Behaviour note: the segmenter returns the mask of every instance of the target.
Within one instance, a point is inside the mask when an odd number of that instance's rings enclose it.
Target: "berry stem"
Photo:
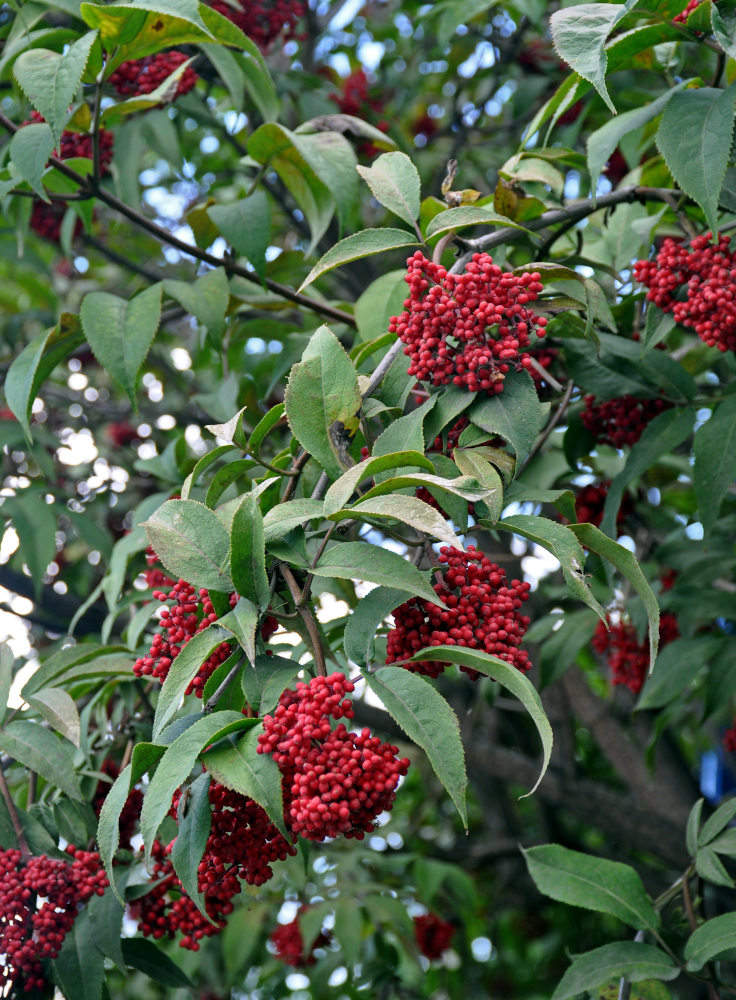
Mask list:
[[[31,855],[27,840],[8,786],[4,771],[0,766],[0,790],[6,805],[21,854],[22,860],[25,862]]]
[[[556,411],[549,421],[542,434],[535,443],[527,457],[521,465],[516,473],[517,478],[529,464],[533,457],[539,452],[551,435],[555,428],[563,418],[569,405],[574,388],[574,381],[570,380],[565,388],[565,393]],[[550,381],[549,373],[545,372],[545,378]]]
[[[286,583],[296,607],[303,621],[309,635],[313,650],[315,669],[318,676],[326,677],[327,673],[325,657],[316,621],[311,610],[307,605],[300,603],[302,599],[302,591],[291,570],[285,563],[279,563],[279,570]]]

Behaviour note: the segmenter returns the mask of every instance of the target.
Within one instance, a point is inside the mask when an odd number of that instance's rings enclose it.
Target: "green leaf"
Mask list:
[[[220,345],[226,328],[225,317],[229,302],[229,283],[224,268],[217,267],[200,276],[193,283],[169,279],[164,282],[164,292],[175,299],[192,315],[196,318],[200,326],[204,326],[216,345]]]
[[[525,228],[504,216],[493,211],[492,205],[486,206],[474,206],[470,205],[453,208],[440,212],[431,219],[426,229],[426,235],[427,239],[442,233],[473,225],[494,225],[500,228],[511,228],[527,232]]]
[[[736,101],[736,87],[732,86],[725,90],[707,87],[695,90],[687,90],[673,95],[663,114],[656,138],[657,144],[677,185],[702,207],[712,233],[717,231],[718,199],[725,175],[730,153],[734,121],[734,105]]]
[[[736,913],[727,913],[707,921],[695,930],[685,945],[684,954],[688,971],[698,971],[709,961],[727,952],[736,947]]]
[[[405,230],[386,228],[364,230],[342,239],[323,255],[299,287],[298,291],[301,292],[319,276],[346,263],[397,248],[418,245],[416,237]],[[386,155],[404,155],[399,153]]]
[[[668,644],[660,653],[653,671],[648,678],[636,706],[636,710],[660,708],[674,701],[693,684],[712,654],[718,650],[722,643],[721,637],[714,635],[689,638],[679,638]]]
[[[132,404],[136,406],[136,382],[159,325],[161,312],[162,283],[157,283],[128,301],[106,292],[89,292],[82,301],[80,317],[84,334],[99,362],[126,392]]]
[[[90,918],[88,910],[83,910],[75,919],[71,930],[67,933],[58,956],[50,962],[54,980],[59,986],[66,1000],[101,1000],[104,974],[104,958],[102,952],[95,946],[96,930]]]
[[[105,957],[110,958],[121,972],[126,971],[121,946],[122,923],[124,910],[122,905],[110,888],[101,896],[94,895],[87,904],[87,911],[91,924],[94,929],[94,947]]]
[[[591,179],[591,189],[595,190],[602,170],[611,155],[625,136],[642,127],[663,112],[672,95],[687,85],[683,82],[670,89],[650,103],[623,113],[607,122],[588,137],[586,145],[587,149],[587,164]]]
[[[474,478],[489,491],[482,501],[488,508],[491,521],[495,523],[500,516],[503,505],[503,483],[495,466],[485,457],[484,449],[464,449],[456,447],[453,452],[453,458],[460,472]]]
[[[413,227],[420,214],[421,187],[420,178],[415,166],[406,154],[399,152],[389,152],[379,156],[370,167],[358,166],[357,171],[366,182],[377,201]]]
[[[655,664],[659,640],[659,608],[656,598],[635,557],[630,551],[611,539],[591,524],[571,524],[569,528],[583,545],[610,562],[631,584],[641,597],[647,613],[649,626],[650,671]]]
[[[566,526],[546,518],[533,515],[518,514],[508,517],[494,525],[497,529],[515,532],[543,547],[553,554],[560,563],[565,579],[572,594],[589,606],[605,623],[606,619],[605,612],[593,595],[586,580],[584,571],[585,553],[575,534]]]
[[[428,535],[458,549],[464,548],[461,540],[452,529],[451,525],[438,511],[422,500],[411,496],[388,495],[368,499],[330,515],[330,519],[337,521],[352,518],[372,520],[397,520],[409,525],[417,531]]]
[[[242,596],[253,602],[258,607],[267,609],[271,595],[265,560],[264,520],[257,499],[251,494],[245,494],[234,515],[231,532],[231,557],[230,570],[235,590]]]
[[[40,775],[46,781],[60,789],[72,799],[83,800],[74,769],[72,747],[67,741],[59,738],[40,724],[24,720],[10,722],[0,733],[0,750],[28,769]]]
[[[358,425],[357,415],[362,403],[355,369],[346,352],[330,329],[323,325],[312,336],[300,362],[292,367],[285,393],[286,415],[293,434],[299,442],[319,463],[331,478],[337,479],[349,464],[348,447]]]
[[[115,897],[122,903],[123,899],[118,890],[113,862],[120,840],[119,819],[132,786],[141,775],[135,776],[131,762],[120,773],[107,793],[100,810],[97,834],[97,842],[99,853],[107,874],[111,889]]]
[[[420,651],[413,656],[410,662],[420,662],[426,660],[448,662],[469,667],[493,679],[517,698],[524,705],[538,730],[542,743],[544,757],[541,771],[536,783],[527,795],[532,794],[540,783],[548,767],[553,743],[553,732],[537,691],[523,673],[499,658],[478,650],[471,650],[457,646],[433,646]]]
[[[646,398],[651,398],[663,395],[676,402],[685,402],[695,396],[697,388],[691,375],[664,351],[650,351],[644,354],[639,343],[607,334],[599,334],[600,352],[592,342],[568,339],[565,343],[565,357],[568,373],[582,389],[594,394],[598,400],[607,400],[629,394]]]
[[[27,489],[18,492],[17,496],[5,499],[2,510],[4,517],[9,517],[18,536],[23,559],[31,572],[36,594],[40,595],[47,567],[56,555],[57,512],[53,506],[46,504],[44,496]]]
[[[51,128],[55,145],[59,144],[61,135],[87,64],[92,46],[98,37],[94,31],[81,36],[62,54],[43,48],[29,49],[18,57],[13,66],[13,75],[29,100]]]
[[[199,865],[202,860],[211,827],[211,810],[209,798],[210,775],[204,772],[189,785],[184,809],[180,806],[179,830],[171,852],[172,864],[186,894],[192,899],[203,914],[207,916],[204,906],[204,898],[199,889],[198,874]]]
[[[562,59],[566,62],[581,76],[593,84],[614,115],[616,110],[608,93],[605,80],[608,58],[604,45],[609,35],[627,10],[622,4],[584,3],[556,11],[550,16],[550,27],[555,48]]]
[[[234,588],[229,572],[230,550],[230,539],[227,532],[213,511],[200,502],[191,500],[168,500],[143,524],[150,543],[165,568],[176,578],[183,578],[195,587],[231,592]]]
[[[10,160],[22,179],[28,182],[37,195],[45,202],[50,201],[43,187],[42,178],[54,147],[54,139],[50,126],[46,123],[33,123],[20,128],[13,136],[9,145]]]
[[[208,42],[201,42],[199,47],[209,60],[223,84],[229,92],[232,109],[239,113],[243,110],[243,104],[246,77],[239,64],[236,56],[222,45]]]
[[[12,411],[23,428],[27,438],[31,441],[30,421],[33,403],[41,385],[56,366],[84,341],[78,317],[68,313],[62,313],[57,325],[28,344],[18,355],[10,365],[3,388],[7,405]]]
[[[262,282],[265,278],[266,264],[266,252],[271,242],[271,211],[267,196],[263,191],[257,189],[246,197],[232,203],[213,205],[207,208],[207,214],[224,238],[232,245],[236,252],[246,258]]]
[[[736,475],[736,395],[728,397],[714,407],[710,419],[697,430],[694,439],[694,462],[693,478],[705,540],[709,538],[716,524],[723,500]]]
[[[320,577],[362,580],[394,588],[425,599],[438,606],[444,608],[425,575],[412,564],[396,553],[367,543],[358,541],[335,544],[322,555],[313,570],[314,575]]]
[[[289,501],[275,505],[263,518],[264,536],[266,544],[277,538],[281,538],[299,525],[312,519],[324,517],[324,501],[308,498],[299,500]]]
[[[603,985],[613,978],[622,977],[633,983],[648,979],[671,980],[676,978],[680,971],[667,954],[654,946],[637,942],[618,942],[605,945],[576,957],[555,990],[551,1000],[567,1000]]]
[[[696,854],[698,843],[698,833],[704,800],[701,797],[694,805],[691,810],[688,818],[686,832],[686,844],[688,852],[692,857]]]
[[[473,424],[490,433],[501,435],[512,447],[516,455],[518,467],[527,456],[541,428],[544,413],[531,377],[525,372],[512,372],[506,376],[503,392],[489,397],[478,397],[470,406],[467,412],[468,417]]]
[[[310,154],[310,149],[304,138],[273,122],[262,125],[252,133],[247,142],[247,153],[260,164],[269,166],[275,170],[305,215],[311,231],[312,241],[306,252],[307,256],[311,254],[326,230],[334,211],[335,203],[330,191],[319,175],[319,165]]]
[[[337,899],[334,904],[335,920],[333,932],[340,947],[340,953],[348,967],[351,968],[360,960],[362,952],[362,932],[363,918],[360,907],[351,899]]]
[[[302,668],[298,661],[275,655],[257,655],[253,663],[244,669],[242,676],[242,686],[246,699],[257,715],[261,717],[275,708],[281,695]]]
[[[272,122],[277,120],[279,116],[280,106],[279,98],[272,78],[259,48],[251,39],[247,38],[236,56],[238,64],[245,78],[245,86],[248,94],[265,122]]]
[[[362,669],[370,664],[374,656],[376,633],[383,621],[393,610],[406,601],[406,592],[390,587],[378,586],[361,599],[349,617],[345,627],[343,642],[346,655]]]
[[[487,495],[492,505],[495,491],[481,485],[474,479],[463,475],[450,479],[439,476],[419,473],[394,477],[378,483],[364,494],[363,499],[367,500],[373,497],[396,492],[407,487],[426,487],[430,492],[459,497],[469,502],[485,501]]]
[[[673,408],[659,414],[647,425],[638,441],[631,448],[624,467],[614,479],[609,488],[605,504],[601,530],[612,537],[616,531],[615,520],[626,488],[633,480],[647,472],[657,461],[660,457],[667,454],[685,440],[692,432],[694,421],[693,411],[689,408]]]
[[[31,707],[36,709],[51,725],[55,729],[78,748],[80,744],[80,718],[75,702],[67,692],[61,688],[50,687],[37,690],[35,694],[27,696],[26,700]]]
[[[736,857],[736,827],[732,826],[724,833],[716,837],[710,842],[709,846],[712,851],[717,854],[721,854],[731,858]]]
[[[405,281],[406,269],[385,272],[369,284],[355,303],[354,313],[360,340],[364,342],[371,342],[385,333],[388,329],[390,318],[401,314],[407,293],[407,286]]]
[[[232,610],[218,621],[219,623],[230,631],[244,651],[249,662],[253,663],[255,656],[255,636],[259,618],[258,610],[252,602],[244,597],[240,597]]]
[[[596,911],[611,914],[636,929],[657,930],[661,921],[636,871],[630,866],[568,849],[552,843],[522,851],[531,876],[540,892],[558,901]]]
[[[464,759],[464,751],[457,718],[452,708],[427,679],[400,667],[386,666],[374,674],[364,674],[366,685],[381,701],[390,715],[409,737],[414,742],[424,750],[436,774],[450,795],[465,825],[467,821],[465,800],[467,781]]]
[[[353,466],[331,485],[325,494],[324,505],[324,516],[328,517],[344,507],[349,501],[361,482],[389,469],[410,468],[421,468],[433,474],[434,468],[431,462],[421,451],[406,450],[370,457]]]
[[[201,717],[172,742],[161,759],[146,791],[141,816],[141,832],[146,850],[146,862],[150,857],[151,848],[159,827],[171,807],[173,795],[189,775],[198,757],[205,747],[228,734],[253,725],[255,720],[245,718],[238,712],[221,711]]]
[[[701,878],[714,885],[730,888],[734,888],[734,883],[717,854],[711,847],[706,846],[698,849],[695,858],[695,866],[696,872]]]
[[[733,798],[721,805],[709,819],[704,824],[697,839],[697,843],[700,847],[710,844],[713,839],[727,827],[736,816],[736,798]]]
[[[340,232],[347,228],[355,216],[355,210],[359,200],[359,181],[356,171],[357,159],[351,143],[340,132],[320,129],[315,132],[308,132],[313,126],[308,123],[297,129],[302,147],[306,149],[310,160],[320,178],[328,188],[335,202],[338,222]]]
[[[716,40],[726,54],[732,59],[736,58],[736,10],[732,4],[724,4],[721,10],[714,4],[710,4],[710,11],[712,28]]]
[[[153,739],[157,740],[166,725],[178,708],[186,689],[202,664],[223,642],[231,638],[232,633],[220,623],[213,623],[190,639],[175,658],[159,694],[154,722]]]
[[[14,658],[13,653],[8,644],[4,642],[0,642],[0,725],[1,725],[9,708],[8,699],[13,679],[13,668]]]
[[[143,938],[125,938],[122,942],[122,950],[124,959],[127,966],[137,969],[155,981],[173,989],[193,989],[193,984],[189,979],[179,968],[153,941]]]
[[[206,769],[221,784],[251,799],[263,808],[285,838],[290,839],[284,821],[281,772],[270,754],[257,753],[258,738],[262,731],[262,724],[252,728],[235,742],[207,752],[203,758]]]

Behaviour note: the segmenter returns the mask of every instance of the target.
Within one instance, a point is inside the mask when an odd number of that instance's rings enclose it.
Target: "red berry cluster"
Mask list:
[[[105,432],[107,437],[112,444],[119,448],[130,446],[133,443],[141,440],[139,433],[137,428],[127,421],[114,421],[107,425]]]
[[[128,97],[149,94],[158,88],[188,57],[182,52],[174,50],[167,52],[161,52],[140,59],[124,61],[110,76],[109,82],[121,96]],[[179,79],[175,94],[169,100],[185,95],[195,87],[198,77],[190,65]]]
[[[647,399],[627,395],[609,400],[596,402],[594,394],[585,395],[585,408],[581,414],[581,421],[586,429],[595,436],[597,443],[608,444],[617,449],[633,445],[638,441],[649,422],[656,416],[671,407],[671,403],[661,398]]]
[[[724,732],[722,740],[722,744],[726,752],[732,752],[736,751],[736,720],[734,720],[734,724]]]
[[[340,672],[327,677],[316,676],[308,683],[299,682],[295,691],[285,691],[273,715],[265,716],[257,752],[271,754],[281,770],[286,820],[292,831],[308,840],[321,841],[341,835],[359,840],[374,829],[376,816],[391,809],[400,777],[407,773],[409,760],[396,758],[397,747],[382,742],[365,728],[359,733],[350,732],[342,722],[333,729],[330,720],[353,719],[352,703],[345,696],[354,690],[353,684]]]
[[[431,912],[413,918],[414,932],[418,948],[425,957],[431,960],[438,959],[449,946],[455,933],[455,928],[452,924]]]
[[[612,685],[625,685],[635,694],[639,693],[648,674],[650,661],[648,641],[640,642],[634,625],[625,618],[614,624],[609,620],[610,631],[604,623],[599,621],[592,641],[593,648],[601,655],[605,655],[612,674]],[[661,615],[659,629],[659,638],[660,648],[680,637],[677,621],[673,614],[666,612]]]
[[[441,547],[439,561],[447,566],[440,580],[433,588],[445,607],[441,608],[421,598],[412,598],[393,612],[395,627],[389,632],[386,664],[408,659],[423,648],[442,645],[455,645],[484,651],[506,661],[523,672],[531,667],[527,652],[518,648],[531,620],[520,613],[521,606],[528,598],[530,584],[516,580],[507,585],[504,571],[471,544],[465,552],[451,547]],[[436,678],[448,664],[434,661],[421,661],[406,666],[411,671]],[[481,675],[470,668],[460,667],[475,680]]]
[[[208,0],[208,5],[213,9],[227,18],[245,33],[264,51],[280,36],[285,39],[295,37],[297,23],[306,14],[307,6],[303,0]]]
[[[575,496],[575,512],[578,523],[589,523],[597,527],[602,523],[605,505],[611,480],[605,480],[598,484],[590,484],[581,488]],[[616,524],[619,528],[633,511],[633,504],[630,497],[627,493],[623,499],[616,516]]]
[[[666,312],[670,312],[678,323],[693,330],[705,343],[722,351],[736,351],[736,254],[730,250],[728,235],[719,235],[716,245],[710,242],[710,233],[691,239],[689,247],[671,238],[665,238],[655,259],[638,261],[634,266],[634,278],[648,288],[647,299]],[[682,288],[685,294],[682,300],[676,296]]]
[[[168,592],[155,590],[152,597],[162,602],[173,601],[172,607],[163,609],[160,616],[161,632],[154,635],[148,655],[137,659],[134,665],[134,672],[138,677],[150,675],[165,680],[173,661],[192,636],[203,630],[218,618],[206,589],[200,589],[197,593],[191,584],[179,579]],[[231,644],[223,641],[201,666],[186,689],[186,695],[195,692],[200,698],[206,681],[217,668],[231,654]],[[237,598],[232,594],[230,603],[233,607]]]
[[[130,849],[132,836],[136,833],[143,801],[143,794],[139,789],[133,788],[129,793],[119,818],[120,844],[121,849]],[[102,805],[111,788],[111,783],[100,779],[91,802],[95,814],[99,817]],[[110,759],[106,759],[99,770],[114,781],[119,775],[120,769],[117,763]]]
[[[329,95],[329,99],[335,102],[341,113],[359,118],[372,124],[382,132],[388,132],[389,122],[379,118],[384,109],[382,97],[370,96],[368,78],[364,70],[360,68],[352,72],[342,82],[340,91]],[[377,155],[382,151],[370,141],[362,141],[357,146],[358,152],[368,157]]]
[[[411,358],[408,373],[435,386],[455,384],[474,392],[482,390],[491,394],[503,392],[504,377],[512,367],[517,369],[529,366],[529,358],[523,349],[529,346],[531,332],[543,337],[546,318],[538,316],[526,307],[537,299],[542,286],[538,272],[528,272],[518,275],[502,271],[488,254],[474,254],[463,275],[449,274],[445,268],[426,259],[418,250],[407,262],[408,271],[405,279],[410,286],[410,296],[404,303],[405,311],[398,317],[391,317],[389,328],[406,346],[403,352]]]
[[[304,955],[304,944],[299,922],[299,916],[290,923],[278,926],[271,934],[269,939],[275,947],[277,958],[286,965],[298,968],[303,968],[315,964],[314,950],[329,944],[330,938],[320,931],[308,954]]]
[[[32,992],[46,987],[41,960],[58,956],[67,933],[71,930],[80,906],[96,895],[103,895],[108,884],[98,854],[80,850],[71,845],[66,849],[71,858],[70,863],[45,856],[32,856],[24,862],[21,852],[15,849],[0,850],[0,992],[4,997],[11,991]]]
[[[214,925],[207,921],[195,904],[184,892],[174,870],[170,857],[174,841],[166,847],[157,839],[152,848],[154,886],[150,892],[130,904],[131,916],[139,921],[139,928],[143,934],[154,938],[173,937],[178,933],[182,934],[181,947],[196,951],[202,938],[220,933],[233,909],[232,898],[241,891],[241,882],[256,886],[263,884],[274,875],[270,864],[295,853],[294,849],[278,831],[262,808],[250,799],[212,780],[209,790],[211,810],[211,828],[198,871],[198,888],[204,894],[205,908]],[[179,792],[173,799],[172,815],[176,814],[180,798]]]
[[[686,23],[689,17],[693,12],[696,9],[701,6],[704,0],[689,0],[683,11],[673,17],[673,21],[677,23]]]

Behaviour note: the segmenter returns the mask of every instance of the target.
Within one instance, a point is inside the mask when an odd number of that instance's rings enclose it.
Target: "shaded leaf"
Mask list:
[[[602,985],[614,977],[623,977],[631,983],[648,979],[671,980],[677,977],[680,971],[669,956],[661,949],[639,942],[617,942],[608,944],[576,957],[553,993],[552,1000],[568,1000]]]
[[[421,186],[419,175],[411,159],[402,152],[389,152],[379,156],[370,167],[358,166],[357,171],[366,182],[377,201],[412,226],[418,218],[420,210]]]

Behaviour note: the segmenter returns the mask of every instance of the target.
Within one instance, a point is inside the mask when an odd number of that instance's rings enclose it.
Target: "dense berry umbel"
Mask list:
[[[420,952],[427,958],[431,960],[438,959],[449,946],[455,933],[455,927],[449,922],[444,920],[436,914],[430,912],[424,915],[420,915],[413,918],[414,934]]]
[[[160,52],[141,59],[124,61],[110,76],[109,82],[121,96],[129,97],[149,94],[158,88],[188,57],[183,53],[175,50],[168,52]],[[182,96],[193,90],[199,78],[190,65],[186,69],[178,81],[175,93],[170,96],[169,101]]]
[[[408,271],[405,279],[411,288],[401,316],[391,318],[389,328],[406,345],[404,352],[410,359],[409,374],[435,386],[455,384],[474,392],[479,391],[495,394],[502,392],[505,376],[510,370],[529,366],[529,357],[524,348],[529,346],[531,332],[543,337],[546,319],[535,314],[527,306],[538,298],[542,286],[537,271],[515,275],[494,265],[489,254],[475,254],[462,275],[451,274],[445,268],[426,259],[418,250],[407,262]]]
[[[594,649],[601,655],[605,655],[611,672],[611,681],[613,685],[625,685],[635,694],[639,693],[648,674],[650,661],[648,642],[639,640],[634,625],[625,618],[613,624],[608,618],[609,630],[604,623],[599,621],[592,641]],[[666,612],[661,615],[659,627],[659,644],[661,648],[678,638],[680,634],[676,618],[673,614]]]
[[[728,235],[719,235],[716,245],[711,244],[709,233],[692,239],[688,246],[671,238],[665,238],[655,259],[638,261],[634,266],[634,278],[648,288],[647,299],[664,311],[672,314],[677,323],[692,329],[705,343],[722,351],[736,351],[736,255],[730,249]]]
[[[308,954],[304,954],[304,944],[298,916],[291,922],[277,927],[268,938],[276,949],[276,957],[286,965],[297,968],[302,968],[315,964],[314,950],[329,943],[329,937],[320,931]]]
[[[298,21],[306,15],[307,5],[301,0],[208,0],[208,5],[231,21],[255,42],[264,52],[280,36],[284,39],[295,37]]]
[[[588,431],[595,436],[597,443],[608,444],[617,449],[633,446],[639,439],[649,423],[652,419],[672,406],[670,402],[660,398],[648,399],[628,395],[608,400],[597,402],[593,394],[585,395],[585,408],[581,414],[581,422]]]
[[[211,809],[211,827],[198,872],[198,887],[204,898],[205,909],[214,924],[206,920],[193,901],[183,890],[170,858],[174,842],[165,847],[158,839],[153,844],[152,890],[132,903],[129,912],[138,921],[140,932],[155,939],[182,934],[181,947],[196,951],[202,938],[220,933],[233,909],[232,899],[241,892],[242,882],[255,886],[261,886],[273,876],[272,863],[295,853],[293,848],[278,831],[262,808],[250,799],[212,780],[208,792]],[[179,791],[174,797],[171,813],[175,817],[181,796]]]
[[[102,895],[108,884],[97,853],[82,851],[70,845],[66,850],[70,858],[69,862],[44,856],[33,856],[24,861],[19,849],[0,850],[0,994],[7,997],[8,991],[29,993],[42,990],[47,986],[41,962],[45,958],[52,959],[57,957],[82,905],[95,895]]]
[[[521,606],[528,598],[530,584],[514,579],[507,585],[504,571],[470,544],[465,552],[451,547],[441,547],[439,560],[447,568],[433,588],[445,607],[439,607],[422,598],[412,598],[393,612],[395,627],[389,632],[386,663],[407,660],[423,648],[444,645],[453,645],[480,650],[504,660],[523,672],[531,667],[526,651],[518,648],[531,620],[520,613]],[[422,661],[406,665],[407,669],[431,677],[438,677],[448,664],[444,662]],[[475,680],[480,676],[476,670],[460,667]]]
[[[382,742],[367,729],[354,734],[341,721],[334,729],[331,720],[352,719],[354,714],[351,702],[346,696],[354,690],[353,684],[340,672],[327,677],[316,676],[308,683],[298,682],[296,691],[286,690],[273,714],[264,718],[263,731],[258,741],[258,752],[271,754],[281,770],[286,822],[294,833],[314,842],[341,836],[359,839],[374,829],[377,815],[392,808],[399,779],[408,772],[409,760],[397,758],[397,747]]]

